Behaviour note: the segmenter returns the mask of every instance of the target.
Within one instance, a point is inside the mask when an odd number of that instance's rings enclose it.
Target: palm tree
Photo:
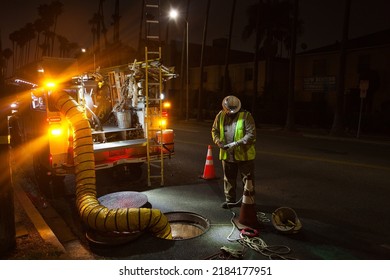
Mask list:
[[[4,71],[3,75],[5,76],[5,74],[6,74],[8,70],[9,60],[13,55],[13,53],[11,49],[9,48],[7,48],[2,51],[2,56],[4,59],[3,71]]]
[[[44,41],[41,43],[39,45],[42,50],[42,54],[43,56],[51,54],[50,53],[50,41],[51,35],[52,33],[50,29],[53,25],[54,23],[54,19],[50,10],[50,9],[49,5],[45,4],[43,4],[38,7],[38,13],[44,23],[43,36],[44,34]]]
[[[59,56],[61,57],[65,57],[68,52],[69,42],[69,41],[66,37],[59,35],[57,35],[57,39],[59,43]]]
[[[43,32],[45,36],[44,42],[39,45],[43,50],[43,55],[53,55],[54,45],[55,36],[58,18],[62,11],[63,6],[62,2],[58,1],[54,1],[49,5],[43,4],[38,7],[38,13],[43,22],[42,24]]]
[[[25,56],[24,63],[28,63],[29,59],[31,43],[31,41],[35,39],[36,38],[34,24],[32,23],[27,23],[22,30],[23,30],[23,37],[24,37],[26,41],[25,48]]]
[[[283,48],[288,48],[289,46],[287,38],[289,38],[290,32],[289,28],[290,26],[290,15],[292,7],[288,0],[259,0],[257,4],[252,5],[248,7],[247,14],[248,22],[243,31],[242,38],[245,40],[249,39],[254,33],[259,32],[259,40],[256,44],[255,49],[256,52],[260,52],[261,58],[266,58],[278,56],[281,56]]]
[[[52,38],[55,38],[55,34],[51,31],[49,30],[45,30],[43,33],[45,39],[43,40],[45,41],[38,46],[42,49],[42,56],[50,56],[50,52],[51,46],[50,42],[52,41]]]
[[[103,5],[105,0],[100,0],[99,3],[98,12],[93,14],[93,17],[89,20],[89,24],[92,26],[91,29],[93,35],[94,49],[98,52],[100,51],[100,47],[101,41],[100,35],[103,34],[105,46],[106,48],[108,44],[107,35],[106,37],[107,29],[104,22],[104,10]]]
[[[17,31],[13,31],[15,32],[10,33],[9,38],[10,39],[12,43],[13,61],[13,71],[11,72],[14,72],[16,68],[16,64],[17,60],[16,61],[17,55],[17,41],[19,40],[18,38],[20,34],[21,33]]]
[[[27,38],[29,38],[26,30],[28,30],[24,27],[18,30],[19,34],[18,38],[17,45],[18,46],[20,51],[19,50],[18,66],[21,67],[25,63],[26,57],[26,45],[29,39]]]
[[[68,45],[66,56],[67,57],[71,57],[71,54],[73,51],[74,55],[74,56],[78,54],[76,53],[75,55],[74,51],[79,52],[80,48],[79,44],[75,42],[70,42]]]
[[[293,7],[289,0],[259,0],[257,4],[249,6],[247,10],[247,14],[248,22],[243,31],[242,36],[243,40],[248,40],[254,33],[256,37],[254,49],[255,54],[253,64],[254,64],[253,73],[253,95],[252,110],[255,114],[255,107],[257,95],[258,81],[258,63],[259,59],[269,59],[277,56],[282,57],[284,48],[290,52],[292,46],[291,39],[291,32],[290,28],[291,22],[291,12]],[[297,34],[301,32],[301,22],[297,21]]]
[[[348,37],[349,23],[350,10],[351,4],[351,0],[345,0],[344,14],[343,27],[343,32],[340,49],[339,64],[339,71],[338,76],[339,80],[337,88],[336,105],[335,113],[333,122],[330,134],[337,136],[344,134],[344,118],[343,114],[344,96],[345,73],[346,63],[346,57]]]
[[[93,44],[94,50],[98,50],[99,48],[100,35],[100,31],[98,29],[100,18],[98,14],[96,13],[94,13],[92,17],[88,22],[91,26],[91,30],[93,38]]]
[[[15,71],[16,67],[20,67],[27,62],[26,57],[27,59],[27,53],[26,46],[32,36],[36,36],[28,33],[32,31],[26,27],[26,26],[10,34],[9,38],[13,43],[14,63],[14,69]]]
[[[46,21],[41,18],[38,19],[34,21],[34,28],[37,33],[36,41],[35,52],[34,58],[38,60],[39,54],[40,36],[43,32],[44,31],[48,29],[49,27]]]
[[[53,19],[53,29],[52,31],[55,35],[59,15],[62,14],[63,3],[59,1],[53,1],[49,6],[49,11]],[[53,55],[54,46],[54,42],[55,36],[53,36],[52,39],[52,43],[51,48],[50,55]]]
[[[70,42],[67,38],[61,35],[57,35],[57,39],[59,43],[59,56],[62,57],[70,57],[70,54],[72,51],[80,49],[78,44],[74,42]]]

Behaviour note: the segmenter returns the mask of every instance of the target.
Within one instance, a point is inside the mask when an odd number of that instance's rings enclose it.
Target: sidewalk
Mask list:
[[[11,151],[10,160],[12,171],[12,181],[14,193],[14,208],[16,236],[15,235],[16,246],[8,252],[0,255],[0,259],[17,260],[48,260],[61,259],[65,260],[74,259],[94,259],[94,256],[83,247],[79,240],[71,231],[60,216],[50,204],[42,197],[32,191],[28,191],[31,187],[31,183],[26,177],[27,172],[23,166],[16,167],[14,156]]]

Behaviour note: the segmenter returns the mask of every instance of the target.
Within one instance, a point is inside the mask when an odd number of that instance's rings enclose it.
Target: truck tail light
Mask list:
[[[167,119],[165,118],[161,118],[159,124],[162,129],[165,129],[167,126]]]
[[[62,126],[58,124],[56,124],[52,125],[54,124],[50,125],[49,130],[49,134],[52,136],[57,137],[62,135],[63,134],[63,130]]]

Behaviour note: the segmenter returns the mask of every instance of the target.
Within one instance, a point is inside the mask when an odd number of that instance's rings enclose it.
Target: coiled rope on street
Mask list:
[[[294,260],[295,258],[288,257],[287,254],[291,253],[291,249],[287,246],[283,245],[267,245],[265,241],[261,237],[257,236],[250,237],[242,234],[240,234],[240,238],[235,239],[231,237],[236,227],[233,221],[235,216],[235,212],[231,211],[233,215],[231,219],[231,224],[232,222],[233,227],[227,238],[228,241],[233,242],[237,242],[244,247],[250,248],[255,251],[272,260],[279,259]],[[270,221],[265,215],[265,213],[259,212],[257,214],[258,219],[264,222]]]

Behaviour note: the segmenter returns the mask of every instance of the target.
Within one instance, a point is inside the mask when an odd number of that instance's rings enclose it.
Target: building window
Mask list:
[[[323,59],[321,60],[314,60],[313,63],[313,67],[312,72],[313,70],[313,76],[323,76],[327,75],[327,61]]]
[[[244,76],[245,81],[252,81],[253,79],[253,70],[250,68],[245,68],[245,78]]]

